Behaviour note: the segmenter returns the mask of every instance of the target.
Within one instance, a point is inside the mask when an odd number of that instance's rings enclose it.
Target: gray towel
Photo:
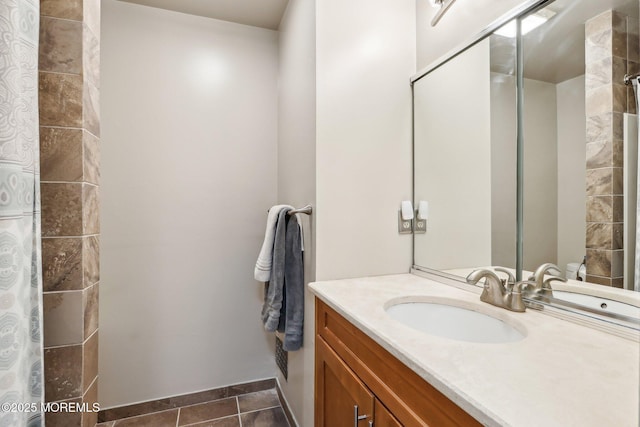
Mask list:
[[[296,216],[289,217],[286,232],[284,280],[285,284],[285,297],[286,303],[283,311],[285,319],[284,330],[285,335],[282,348],[286,351],[293,351],[297,350],[302,346],[304,310],[304,278],[303,255],[301,244],[301,231]]]
[[[273,332],[277,330],[280,320],[280,315],[283,301],[285,276],[285,252],[287,220],[288,216],[287,213],[292,209],[287,207],[282,209],[279,214],[275,232],[273,252],[273,259],[271,269],[271,280],[266,283],[265,298],[262,311],[262,320],[267,331]]]

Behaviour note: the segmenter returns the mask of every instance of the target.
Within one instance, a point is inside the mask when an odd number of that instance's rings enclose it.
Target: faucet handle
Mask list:
[[[513,291],[515,293],[527,291],[527,288],[531,287],[534,291],[536,287],[536,282],[530,279],[529,280],[523,281],[518,282],[514,284]]]
[[[547,289],[551,290],[552,289],[551,284],[551,282],[556,281],[565,282],[566,284],[567,280],[568,279],[558,276],[552,276],[544,281],[543,284],[543,289]]]
[[[503,285],[502,284],[502,280],[493,271],[486,269],[478,269],[471,272],[466,278],[466,282],[470,284],[476,285],[481,279],[485,279],[484,287],[487,288],[493,283],[499,286]]]
[[[537,278],[542,278],[552,270],[558,273],[558,274],[562,274],[562,270],[556,265],[552,263],[545,263],[538,267],[535,271],[533,275],[534,280],[539,279]]]
[[[507,274],[507,279],[501,279],[502,282],[506,289],[511,290],[515,284],[516,283],[516,279],[512,272],[510,270],[503,268],[499,267],[495,267],[494,269],[495,271]]]

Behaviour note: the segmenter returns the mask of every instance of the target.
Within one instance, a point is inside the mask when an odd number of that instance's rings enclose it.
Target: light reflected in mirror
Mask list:
[[[640,295],[634,291],[636,217],[638,121],[634,93],[622,83],[625,74],[639,71],[638,0],[607,0],[597,1],[557,0],[534,12],[548,19],[523,36],[524,66],[524,164],[523,279],[540,264],[551,262],[559,266],[563,277],[582,278],[590,283],[571,280],[556,287],[579,294],[594,295],[640,306]],[[507,26],[442,64],[414,83],[414,158],[415,204],[426,199],[430,208],[427,233],[414,235],[414,266],[464,275],[474,268],[485,266],[516,267],[516,115],[515,40]]]

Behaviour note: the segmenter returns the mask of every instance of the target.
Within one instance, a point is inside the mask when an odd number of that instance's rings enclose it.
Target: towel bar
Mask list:
[[[287,213],[289,215],[293,215],[299,213],[305,214],[307,215],[311,215],[313,209],[311,205],[307,205],[301,208],[292,210]]]

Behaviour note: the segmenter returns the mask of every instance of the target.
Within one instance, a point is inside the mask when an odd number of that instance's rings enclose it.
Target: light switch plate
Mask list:
[[[422,234],[426,233],[427,225],[427,220],[425,219],[420,219],[416,217],[414,221],[414,233],[418,234]]]
[[[398,214],[398,230],[399,234],[410,234],[414,231],[412,229],[413,227],[413,221],[411,220],[404,220],[402,217],[401,211],[399,209]]]

